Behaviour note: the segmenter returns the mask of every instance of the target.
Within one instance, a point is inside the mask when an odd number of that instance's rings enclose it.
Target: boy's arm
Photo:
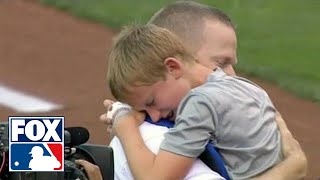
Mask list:
[[[255,178],[257,180],[262,179],[260,180],[266,179],[289,180],[295,180],[302,179],[306,176],[307,170],[307,161],[306,157],[299,144],[293,137],[286,125],[285,122],[279,113],[278,112],[276,119],[281,135],[282,143],[282,151],[285,158],[284,161],[283,161],[271,169],[259,176]]]
[[[126,115],[117,121],[114,126],[117,136],[121,142],[128,160],[130,168],[135,178],[144,180],[155,179],[183,179],[191,167],[194,160],[193,158],[182,156],[162,150],[159,151],[158,155],[153,154],[146,146],[140,134],[138,129],[139,123],[134,116],[130,115]]]

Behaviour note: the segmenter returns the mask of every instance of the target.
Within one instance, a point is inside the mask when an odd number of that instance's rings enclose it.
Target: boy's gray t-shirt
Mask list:
[[[189,157],[196,158],[205,150],[205,146],[209,141],[217,147],[225,162],[230,175],[234,179],[245,179],[255,176],[271,167],[281,160],[281,139],[275,119],[275,109],[270,99],[264,90],[249,81],[242,78],[228,76],[220,69],[218,69],[210,75],[206,83],[198,87],[191,90],[181,102],[177,110],[176,125],[165,134],[165,138],[161,145],[161,149],[185,156]]]

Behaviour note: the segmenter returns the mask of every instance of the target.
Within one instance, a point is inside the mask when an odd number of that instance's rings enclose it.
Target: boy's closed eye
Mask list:
[[[148,107],[152,107],[151,106],[155,105],[155,102],[153,97],[152,99],[148,100],[146,104],[144,104]]]

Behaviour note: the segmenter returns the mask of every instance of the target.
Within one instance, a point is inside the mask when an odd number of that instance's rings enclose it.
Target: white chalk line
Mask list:
[[[30,95],[2,85],[0,85],[0,106],[4,106],[8,108],[12,109],[18,112],[25,113],[33,113],[48,112],[62,108],[62,105],[56,104],[37,97]]]

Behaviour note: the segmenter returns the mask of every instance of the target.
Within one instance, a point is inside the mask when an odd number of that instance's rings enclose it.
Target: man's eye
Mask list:
[[[216,65],[220,67],[223,67],[225,64],[224,63],[220,61],[216,61]]]
[[[231,65],[232,60],[228,58],[224,58],[218,61],[215,61],[218,63],[216,65],[222,68],[227,67],[225,66]]]

